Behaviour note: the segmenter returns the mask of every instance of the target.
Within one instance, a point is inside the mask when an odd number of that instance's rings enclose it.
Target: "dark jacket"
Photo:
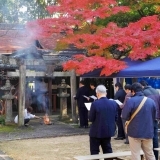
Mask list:
[[[77,103],[78,107],[85,107],[85,104],[84,103],[89,101],[84,97],[82,96],[84,95],[88,97],[89,95],[89,91],[88,87],[84,86],[83,86],[79,88],[78,89],[76,95],[77,96],[73,99],[77,100]]]
[[[114,136],[115,130],[115,123],[117,116],[117,106],[116,102],[112,100],[108,100],[108,98],[104,97],[101,98],[93,102],[91,106],[89,117],[89,121],[92,122],[90,129],[90,131],[89,136],[92,137],[101,138],[105,138]]]
[[[153,99],[156,104],[156,112],[157,110],[156,114],[157,112],[156,117],[158,119],[160,119],[160,95],[158,91],[150,86],[148,86],[144,88],[143,91],[143,92],[145,96],[150,98]]]
[[[127,101],[129,99],[133,96],[132,93],[128,93],[127,95],[126,93],[125,99],[123,103],[124,104],[119,107],[121,108],[122,110]]]
[[[135,138],[140,138],[149,139],[153,138],[154,132],[154,122],[156,115],[156,107],[155,103],[151,98],[147,98],[146,102],[140,110],[132,120],[128,126],[128,136]],[[144,96],[145,95],[141,92],[137,92],[134,96],[127,100],[127,101],[122,111],[122,118],[126,120],[126,121],[130,120],[131,116],[135,111],[138,107],[142,100]]]
[[[125,99],[126,93],[123,89],[124,88],[119,88],[119,89],[116,93],[114,97],[115,100],[117,100],[117,99],[121,102],[123,103]],[[118,105],[117,104],[118,108],[118,112],[119,118],[121,116],[121,112],[122,110],[120,106]]]
[[[115,101],[117,99],[123,103],[126,95],[126,92],[121,88],[119,88],[119,89],[116,93],[114,97]]]
[[[89,93],[89,96],[93,96],[97,97],[96,94],[96,87],[95,89],[91,89]],[[91,98],[90,97],[89,102],[93,102],[94,100],[95,99]]]

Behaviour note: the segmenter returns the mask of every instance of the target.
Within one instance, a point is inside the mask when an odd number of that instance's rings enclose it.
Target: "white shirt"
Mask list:
[[[27,109],[25,109],[24,112],[24,119],[30,119],[35,117],[36,116],[32,114],[27,112]],[[18,115],[17,115],[14,120],[15,123],[18,123]]]

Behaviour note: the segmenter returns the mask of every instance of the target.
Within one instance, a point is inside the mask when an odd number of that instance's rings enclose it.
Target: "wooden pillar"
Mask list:
[[[76,74],[74,69],[73,71],[72,69],[70,78],[71,90],[71,102],[72,116],[72,121],[76,123],[78,122],[78,117],[76,113],[76,102],[73,97],[75,94],[76,96]]]
[[[117,83],[117,78],[113,78],[113,82],[114,92],[114,96],[116,92],[115,88],[115,84]]]
[[[122,85],[123,88],[125,84],[125,78],[120,78],[120,82]]]
[[[48,89],[49,103],[49,113],[51,116],[52,112],[52,78],[50,76],[48,79]]]
[[[28,107],[29,107],[31,102],[30,97],[31,95],[29,94],[31,94],[29,90],[28,83],[28,78],[26,78],[26,84],[25,97],[25,106]]]
[[[46,75],[48,78],[48,89],[49,103],[49,114],[52,114],[52,78],[54,70],[54,65],[49,65],[51,64],[47,65],[47,68]]]
[[[52,102],[53,108],[53,112],[56,112],[56,100],[57,94],[52,94]]]
[[[109,98],[113,98],[114,96],[114,85],[113,87],[114,83],[113,85],[113,79],[109,79],[108,81],[109,85],[107,86],[109,86],[107,96]]]
[[[22,62],[21,60],[19,68],[19,103],[18,107],[19,105],[18,110],[18,126],[23,126],[24,124],[24,116],[25,102],[25,98],[26,82],[26,67],[23,60]]]

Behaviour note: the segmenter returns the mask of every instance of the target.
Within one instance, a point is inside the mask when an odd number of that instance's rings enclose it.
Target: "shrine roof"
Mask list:
[[[16,59],[25,59],[27,67],[32,68],[43,68],[44,70],[46,64],[51,64],[61,70],[61,63],[70,59],[71,59],[72,55],[79,54],[85,54],[85,50],[81,49],[77,49],[76,47],[72,46],[70,48],[57,52],[54,51],[57,41],[64,35],[58,34],[56,33],[51,36],[48,38],[43,38],[36,40],[32,38],[33,33],[28,33],[24,26],[25,25],[13,24],[1,24],[0,22],[0,68],[17,68],[17,63]]]
[[[0,27],[0,54],[11,54],[16,51],[19,50],[27,48],[31,46],[35,41],[32,37],[32,34],[34,33],[30,33],[25,29],[24,25],[16,24],[2,24],[1,22]],[[43,38],[38,40],[43,49],[48,50],[54,50],[54,49],[56,45],[57,39],[61,36],[57,34],[53,34],[51,37],[47,38]]]

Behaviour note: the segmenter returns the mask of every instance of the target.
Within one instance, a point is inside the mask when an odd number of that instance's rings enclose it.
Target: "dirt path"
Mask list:
[[[79,155],[88,155],[90,154],[89,149],[89,139],[88,135],[83,135],[79,136],[59,137],[54,138],[38,139],[19,140],[13,141],[0,142],[0,146],[1,150],[5,152],[11,157],[15,160],[73,160],[73,157]],[[121,151],[125,151],[129,150],[129,145],[124,144],[124,141],[121,140],[119,141],[112,139],[112,143],[113,151],[116,152]],[[125,157],[125,160],[127,160],[131,158]]]

